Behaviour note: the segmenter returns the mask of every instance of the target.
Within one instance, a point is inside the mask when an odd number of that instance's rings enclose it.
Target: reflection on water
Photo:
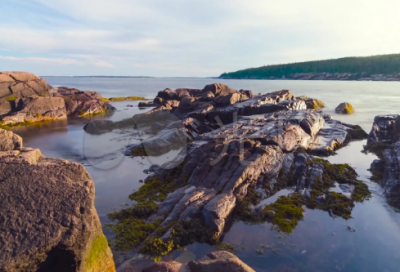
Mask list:
[[[129,132],[122,134],[118,131],[99,135],[90,135],[85,133],[83,129],[84,125],[93,119],[88,118],[82,119],[81,118],[54,122],[44,123],[39,126],[17,127],[12,130],[17,133],[23,138],[25,146],[39,148],[46,157],[62,158],[83,164],[91,176],[95,183],[96,193],[95,204],[102,223],[107,222],[106,214],[113,210],[119,209],[123,205],[129,202],[128,195],[140,187],[139,180],[144,180],[147,176],[143,171],[148,168],[152,163],[146,159],[138,157],[132,158],[124,156],[121,151],[124,146],[135,143],[136,139]],[[145,112],[137,107],[138,101],[115,102],[113,105],[118,110],[113,114],[105,118],[116,121],[131,117],[135,114]],[[166,161],[162,158],[154,158],[153,160],[160,164]],[[132,105],[135,107],[127,107],[127,105]],[[94,119],[105,117],[98,116]]]
[[[291,235],[284,235],[273,230],[269,223],[257,225],[247,225],[241,222],[234,223],[222,241],[235,245],[238,250],[237,255],[257,271],[383,271],[387,272],[397,271],[400,263],[400,216],[396,213],[386,203],[379,185],[369,181],[370,174],[367,170],[375,157],[361,153],[363,142],[355,142],[340,150],[337,155],[327,158],[332,163],[349,163],[356,169],[363,181],[367,183],[373,194],[372,200],[362,203],[357,203],[352,213],[353,219],[332,218],[325,212],[317,210],[307,210],[304,220],[300,222]],[[327,104],[326,112],[347,123],[358,124],[369,132],[375,115],[389,113],[399,113],[400,98],[398,94],[399,82],[339,82],[317,81],[271,81],[247,80],[183,79],[134,79],[46,78],[52,85],[74,87],[99,91],[106,97],[136,95],[154,97],[156,92],[167,87],[173,88],[182,87],[202,88],[207,84],[218,81],[237,89],[252,89],[256,94],[283,89],[291,89],[296,96],[305,95],[318,98]],[[133,158],[122,156],[119,150],[127,144],[135,143],[136,139],[128,133],[121,133],[117,131],[100,136],[86,135],[82,128],[90,119],[69,119],[71,120],[45,123],[40,127],[15,128],[14,131],[23,137],[25,146],[39,148],[46,157],[59,157],[84,164],[95,182],[96,190],[96,207],[103,223],[107,222],[106,214],[129,202],[128,195],[141,186],[140,180],[144,180],[147,176],[143,171],[153,163],[161,164],[168,158],[164,157],[148,160],[137,157]],[[214,250],[210,245],[194,244],[187,247],[187,252],[174,252],[164,259],[171,260],[195,255],[197,259]],[[120,102],[112,104],[119,110],[106,118],[117,121],[143,111],[135,107],[127,107],[128,103],[136,106],[138,102]],[[352,103],[357,112],[352,116],[337,116],[333,110],[339,103],[345,101]],[[284,190],[265,201],[272,202],[280,195],[290,194],[290,190]],[[178,152],[172,151],[167,157],[175,157]],[[350,232],[346,226],[354,227],[356,232]],[[262,254],[257,254],[256,249],[262,249]]]

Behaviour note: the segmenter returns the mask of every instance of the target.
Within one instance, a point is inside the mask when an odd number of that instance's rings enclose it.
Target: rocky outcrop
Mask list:
[[[86,132],[101,133],[110,128],[136,127],[149,136],[139,145],[129,146],[125,154],[133,156],[159,155],[174,149],[182,148],[176,159],[161,166],[152,166],[148,171],[153,173],[145,180],[145,185],[131,195],[131,199],[137,202],[134,206],[112,214],[110,218],[117,221],[115,226],[117,247],[121,249],[138,249],[141,253],[150,255],[165,254],[174,248],[196,241],[215,243],[222,235],[228,221],[239,216],[260,220],[269,220],[288,233],[303,217],[303,205],[328,211],[333,216],[339,216],[349,219],[354,202],[362,201],[368,197],[368,188],[357,177],[356,171],[347,165],[333,165],[312,155],[316,154],[326,156],[333,154],[339,148],[354,140],[366,139],[367,135],[359,126],[342,123],[319,111],[307,108],[306,102],[295,97],[287,90],[254,96],[251,91],[236,91],[222,84],[211,84],[200,90],[186,89],[166,90],[158,94],[158,107],[144,114],[136,115],[132,118],[114,123],[94,122],[86,128]],[[274,206],[262,206],[262,201],[286,186],[297,186],[294,195],[280,200],[285,203]],[[276,207],[287,207],[286,204],[294,206],[295,215],[284,218],[287,214]],[[141,233],[138,238],[134,233],[130,243],[123,243],[126,235],[130,236],[134,232]],[[341,193],[330,191],[336,185],[347,189]],[[126,233],[125,219],[130,220],[130,234]],[[178,101],[177,106],[168,106],[167,101]],[[227,98],[230,104],[219,103]],[[241,99],[230,99],[235,96]]]
[[[65,101],[65,105],[68,116],[80,117],[96,115],[97,114],[113,112],[116,109],[109,104],[109,103],[102,101],[102,97],[99,93],[91,91],[81,91],[77,89],[62,87],[50,90],[53,97],[62,97]]]
[[[38,77],[30,73],[22,72],[0,72],[0,103],[7,101],[13,101],[17,98],[24,98],[28,97],[37,96],[45,97],[49,95],[49,90],[52,88],[46,82],[45,80]]]
[[[394,114],[392,115],[386,115],[376,116],[374,120],[373,126],[369,135],[365,150],[375,153],[379,158],[373,162],[370,169],[373,175],[372,179],[380,183],[383,187],[389,203],[400,210],[400,115]]]
[[[24,125],[38,122],[59,120],[68,118],[66,116],[79,117],[90,116],[102,113],[108,113],[116,110],[108,102],[109,100],[103,98],[99,93],[91,91],[83,91],[63,87],[57,88],[53,88],[42,79],[32,74],[23,72],[0,72],[0,127],[7,128],[17,124],[22,124]]]
[[[1,121],[0,121],[2,125],[8,125],[26,123],[31,123],[43,121],[58,120],[67,119],[65,104],[63,99],[58,97],[27,97],[14,100],[14,106],[15,110],[14,112],[3,117]]]
[[[197,261],[192,261],[185,265],[180,263],[174,262],[158,262],[149,267],[142,270],[142,272],[223,272],[227,271],[232,272],[256,272],[237,257],[231,253],[224,251],[218,251],[207,254],[207,256]]]
[[[101,225],[94,204],[94,183],[82,165],[59,159],[49,159],[44,157],[38,149],[23,148],[21,138],[11,132],[0,129],[0,211],[0,252],[0,271],[9,272],[51,271],[78,272],[90,271],[95,272],[115,271],[112,253],[102,232]]]
[[[335,112],[341,114],[352,114],[354,113],[354,109],[352,105],[349,103],[345,102],[340,104],[336,107]]]

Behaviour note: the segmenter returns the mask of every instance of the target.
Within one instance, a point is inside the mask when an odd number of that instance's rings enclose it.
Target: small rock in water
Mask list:
[[[347,230],[351,232],[356,232],[356,229],[350,226],[347,226]]]

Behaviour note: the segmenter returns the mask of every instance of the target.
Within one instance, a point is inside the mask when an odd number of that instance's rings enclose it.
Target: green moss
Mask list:
[[[136,147],[131,150],[132,154],[133,157],[138,156],[142,157],[147,156],[148,156],[146,150],[144,146],[141,145]]]
[[[249,223],[256,223],[261,222],[261,218],[256,214],[254,212],[252,208],[251,207],[252,205],[256,205],[260,202],[261,198],[259,194],[256,192],[254,188],[250,187],[249,187],[247,191],[247,193],[246,197],[244,197],[238,196],[237,199],[235,208],[233,214],[233,218],[238,221],[243,221]]]
[[[175,226],[176,222],[172,222],[167,226],[160,228],[161,219],[153,223],[145,223],[149,217],[157,212],[159,203],[165,200],[168,194],[186,184],[178,184],[178,178],[181,176],[182,166],[176,168],[162,181],[156,176],[152,177],[135,192],[130,195],[130,199],[137,202],[133,207],[123,209],[119,211],[108,214],[110,219],[117,222],[106,225],[110,229],[116,234],[115,240],[113,244],[116,249],[123,250],[132,250],[144,241],[149,235],[157,230],[156,234],[160,237],[170,228]],[[156,241],[154,250],[151,246],[154,241],[148,241],[145,248],[146,253],[152,252],[157,254],[163,246]],[[180,243],[176,239],[181,236],[176,233],[182,233],[182,230],[174,232],[173,246],[178,247]],[[195,226],[191,226],[191,230],[199,230]],[[197,237],[192,232],[191,237]]]
[[[216,248],[220,251],[227,251],[233,253],[238,252],[236,251],[240,251],[232,244],[228,243],[220,243],[216,245]]]
[[[101,233],[96,237],[92,243],[91,248],[88,255],[87,256],[85,264],[87,270],[89,270],[96,266],[99,261],[99,260],[106,251],[109,246],[105,236]]]
[[[143,254],[150,256],[155,256],[154,260],[156,261],[160,261],[162,256],[166,255],[174,249],[174,245],[172,241],[163,242],[160,238],[150,238],[145,240],[145,244],[144,247],[139,251]]]
[[[299,221],[303,219],[303,211],[302,206],[304,205],[311,209],[317,209],[327,211],[332,216],[338,216],[347,219],[351,218],[351,213],[355,202],[362,202],[370,198],[371,194],[367,185],[357,179],[358,176],[355,170],[348,164],[331,164],[326,160],[318,158],[314,158],[305,163],[308,167],[306,175],[308,180],[310,177],[310,171],[311,167],[317,167],[323,170],[322,177],[316,178],[309,187],[310,191],[310,198],[297,193],[292,194],[290,197],[282,196],[274,203],[265,207],[261,213],[261,215],[254,212],[251,206],[256,204],[260,201],[255,191],[250,189],[247,197],[243,198],[238,198],[237,206],[234,211],[234,218],[249,223],[256,223],[266,220],[272,222],[277,230],[289,233],[296,227]],[[274,185],[280,189],[285,186],[294,186],[294,171],[292,167],[288,174],[282,169]],[[350,198],[340,193],[330,191],[336,184],[336,183],[354,185],[355,189]],[[266,188],[272,192],[277,189]]]
[[[99,99],[101,101],[106,102],[110,102],[127,101],[144,100],[149,100],[144,97],[132,96],[128,96],[130,97],[119,97],[103,98],[103,97]]]
[[[107,224],[106,227],[114,232],[116,236],[113,242],[113,247],[118,250],[123,250],[128,251],[135,248],[140,244],[146,239],[148,235],[155,231],[161,222],[157,221],[153,223],[147,223],[143,220],[138,219],[134,218],[126,218],[120,219],[117,223],[111,224]]]
[[[10,96],[5,99],[8,101],[14,101],[18,98],[14,96]]]
[[[199,217],[191,220],[182,220],[175,223],[173,230],[171,233],[171,238],[174,244],[181,247],[191,244],[195,242],[212,244],[213,245],[217,244],[219,238],[216,232],[204,226],[202,221]]]
[[[287,233],[291,233],[293,229],[297,226],[298,222],[303,219],[303,210],[302,206],[305,202],[305,198],[299,194],[295,193],[290,197],[282,196],[274,203],[265,207],[262,212],[263,216],[266,218],[272,218],[272,223],[276,226],[278,230]]]
[[[129,198],[136,201],[140,204],[154,204],[154,202],[161,202],[166,199],[167,195],[177,189],[176,182],[178,181],[174,180],[168,182],[164,182],[160,180],[159,180],[157,176],[151,178],[143,185],[139,189],[139,190],[130,195]]]

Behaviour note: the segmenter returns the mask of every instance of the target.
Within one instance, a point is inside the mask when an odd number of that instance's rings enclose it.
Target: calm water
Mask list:
[[[361,153],[363,142],[355,142],[328,159],[334,163],[350,163],[358,172],[362,180],[368,184],[373,194],[373,199],[363,204],[357,204],[353,211],[353,219],[347,221],[340,218],[332,219],[326,212],[309,210],[292,234],[288,236],[270,230],[271,225],[267,223],[260,225],[247,225],[239,222],[232,225],[229,232],[224,236],[224,242],[231,243],[241,250],[236,254],[257,271],[383,271],[387,272],[399,271],[400,263],[400,215],[386,204],[379,186],[369,181],[370,174],[367,170],[375,157]],[[375,114],[400,113],[400,83],[396,82],[277,81],[246,80],[230,80],[187,78],[118,79],[102,78],[48,77],[46,79],[50,85],[73,87],[83,90],[97,90],[105,97],[137,95],[152,98],[160,91],[168,87],[172,89],[181,87],[202,88],[207,84],[218,82],[226,84],[235,89],[249,89],[256,93],[264,93],[289,88],[296,96],[304,95],[320,99],[327,104],[326,112],[343,121],[361,126],[369,133]],[[106,214],[129,202],[128,195],[142,184],[138,181],[146,177],[143,171],[154,163],[161,163],[174,157],[174,152],[159,158],[142,159],[125,157],[118,151],[126,145],[139,140],[127,133],[110,133],[99,136],[92,136],[85,134],[82,128],[90,119],[78,119],[46,124],[42,127],[19,128],[14,130],[23,137],[25,146],[40,148],[46,157],[59,157],[84,164],[91,175],[96,185],[96,207],[103,223],[107,222]],[[174,259],[183,254],[187,258],[201,257],[214,248],[207,245],[195,244],[187,247],[187,251],[174,253],[166,258]],[[112,104],[119,110],[107,119],[119,120],[143,111],[126,105],[135,105],[139,102],[120,102]],[[351,116],[335,116],[334,109],[340,102],[350,102],[357,112]],[[279,255],[268,249],[267,245],[281,250]],[[260,255],[255,252],[266,245],[265,252]],[[355,228],[357,232],[348,232],[347,225]]]

